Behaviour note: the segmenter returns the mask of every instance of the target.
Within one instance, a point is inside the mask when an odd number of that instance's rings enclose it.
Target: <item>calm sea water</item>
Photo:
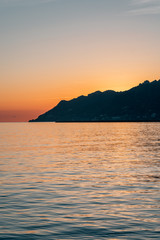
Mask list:
[[[0,193],[0,239],[81,239],[139,239],[160,239],[160,123],[0,123],[0,141],[1,157],[0,178],[1,182]]]

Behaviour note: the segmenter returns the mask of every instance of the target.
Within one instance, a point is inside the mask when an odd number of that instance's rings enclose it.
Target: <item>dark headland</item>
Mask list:
[[[156,80],[152,82],[146,81],[139,85],[126,91],[121,92],[117,92],[110,90],[102,92],[98,91],[92,93],[87,96],[81,96],[68,101],[64,100],[60,101],[55,107],[45,113],[41,115],[36,119],[31,120],[28,122],[151,122],[160,122],[160,80]]]

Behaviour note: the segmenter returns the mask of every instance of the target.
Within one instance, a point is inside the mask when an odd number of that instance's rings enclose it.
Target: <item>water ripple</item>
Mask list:
[[[1,135],[0,144],[1,165],[0,174],[0,212],[1,216],[0,223],[0,239],[14,240],[37,239],[96,239],[108,239],[112,240],[127,239],[160,239],[160,230],[159,226],[160,218],[160,146],[159,141],[160,123],[75,123],[70,124],[40,123],[0,123],[0,130]]]

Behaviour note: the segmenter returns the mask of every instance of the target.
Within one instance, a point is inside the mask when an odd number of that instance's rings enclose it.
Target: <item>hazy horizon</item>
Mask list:
[[[15,110],[9,111],[9,113],[8,115],[8,111],[0,111],[0,122],[27,122],[32,119],[27,119],[26,121],[27,116],[30,115],[36,116],[36,118],[40,115],[48,111],[56,106],[60,101],[65,100],[69,101],[73,99],[74,98],[70,99],[61,99],[54,107],[53,105],[50,109],[46,109],[43,113],[42,111],[38,109],[34,110]],[[96,92],[101,91],[99,92],[104,92],[109,90],[110,91],[114,91],[116,90],[111,89],[107,89],[103,91],[97,90]],[[138,84],[142,84],[148,81],[151,83],[154,81],[145,80],[145,81]],[[93,93],[95,92],[92,92],[84,95],[80,95],[83,96],[87,96]],[[129,91],[128,90],[132,89],[131,87],[130,89],[123,90],[125,91]],[[76,96],[74,99],[80,97],[80,96]],[[25,120],[21,120],[22,117],[26,119]],[[20,120],[18,121],[15,119],[19,118]],[[123,91],[115,91],[117,92],[123,92]],[[158,80],[153,80],[156,81],[160,81],[160,79]],[[137,85],[138,86],[133,86],[133,88],[135,87],[139,86]]]

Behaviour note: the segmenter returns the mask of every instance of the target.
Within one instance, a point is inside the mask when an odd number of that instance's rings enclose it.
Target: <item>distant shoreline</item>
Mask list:
[[[120,92],[116,92],[112,90],[108,90],[103,92],[99,91],[83,96],[83,95],[68,101],[64,100],[60,101],[56,106],[43,114],[40,115],[35,119],[30,120],[30,122],[94,122],[160,122],[160,80],[151,82],[147,80],[137,86],[126,91]]]
[[[145,120],[140,121],[136,121],[132,120],[128,121],[122,121],[124,120],[120,121],[35,121],[34,121],[31,120],[27,122],[32,123],[30,122],[36,123],[46,123],[46,122],[50,123],[54,122],[52,123],[125,123],[123,122],[128,123],[126,122],[131,123],[131,122],[136,123],[144,123],[149,122],[147,123],[152,122],[150,123],[156,122],[154,123],[160,122],[160,120],[153,121],[149,120],[143,121]]]

